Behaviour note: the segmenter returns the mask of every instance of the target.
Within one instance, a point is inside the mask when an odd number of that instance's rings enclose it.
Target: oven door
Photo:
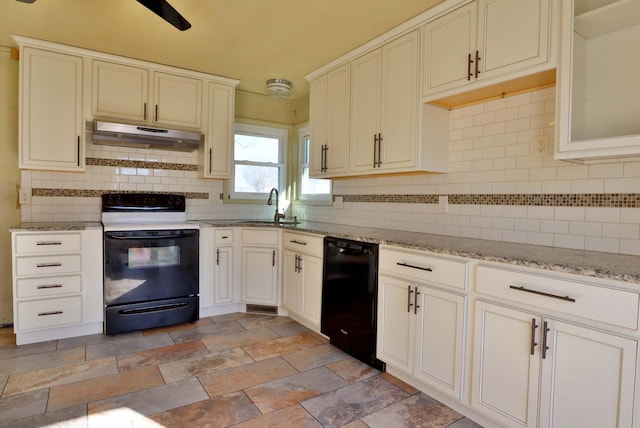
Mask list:
[[[117,305],[198,295],[199,291],[199,230],[195,229],[173,230],[106,231],[104,238],[104,283],[105,305]]]

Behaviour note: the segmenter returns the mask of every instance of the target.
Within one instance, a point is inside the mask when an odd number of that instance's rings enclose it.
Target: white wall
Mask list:
[[[640,162],[617,162],[604,164],[582,165],[553,159],[555,107],[555,88],[549,88],[490,101],[450,111],[449,158],[449,174],[438,174],[334,180],[334,195],[429,195],[476,194],[505,195],[506,199],[525,194],[603,194],[640,192]],[[640,208],[565,206],[450,204],[448,214],[439,213],[437,204],[376,202],[345,202],[341,208],[319,207],[296,207],[296,215],[311,221],[320,221],[487,239],[491,240],[640,255]],[[548,141],[543,153],[538,152],[533,138],[539,135],[547,135]]]

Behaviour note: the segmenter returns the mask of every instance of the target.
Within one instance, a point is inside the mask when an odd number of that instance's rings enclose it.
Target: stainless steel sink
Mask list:
[[[238,224],[263,224],[287,226],[294,226],[299,224],[301,222],[292,220],[290,221],[286,220],[282,220],[277,223],[276,224],[274,220],[243,220],[238,222]]]

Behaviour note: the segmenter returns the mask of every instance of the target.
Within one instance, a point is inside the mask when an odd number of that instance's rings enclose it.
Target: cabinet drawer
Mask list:
[[[233,244],[233,229],[214,229],[214,244],[218,245]]]
[[[541,275],[509,269],[481,265],[477,267],[476,288],[478,292],[524,304],[542,308],[626,328],[638,329],[639,294],[634,292],[603,287],[596,284],[576,281],[540,274]]]
[[[65,273],[80,272],[81,268],[81,256],[78,254],[73,254],[69,255],[60,255],[29,257],[16,257],[15,263],[16,265],[16,276],[51,274],[60,274]]]
[[[25,298],[56,295],[74,293],[79,293],[81,290],[81,275],[72,275],[70,276],[50,277],[22,278],[16,280],[16,298]]]
[[[24,234],[16,235],[15,248],[16,254],[37,253],[44,253],[65,252],[80,251],[80,233],[68,233],[64,234]]]
[[[468,272],[468,262],[456,260],[414,252],[392,249],[383,246],[380,251],[379,266],[381,271],[421,283],[439,284],[460,289],[465,289],[467,284]]]
[[[73,297],[17,302],[17,330],[21,331],[33,329],[47,328],[67,324],[78,323],[82,321],[82,309],[80,296],[71,296]]]
[[[276,229],[242,229],[242,243],[245,244],[272,245],[277,245],[279,241],[278,238],[280,232]]]
[[[311,235],[287,232],[283,232],[283,247],[295,251],[304,252],[310,254],[316,255],[321,257],[323,254],[323,237],[318,235]]]

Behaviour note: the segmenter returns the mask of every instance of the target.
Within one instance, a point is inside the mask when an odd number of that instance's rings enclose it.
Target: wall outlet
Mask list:
[[[546,152],[546,148],[548,144],[548,136],[546,135],[539,135],[534,138],[535,148],[536,152],[541,154]]]
[[[19,202],[21,205],[24,204],[29,204],[31,203],[32,189],[30,188],[23,188],[19,190]]]
[[[448,211],[448,195],[439,195],[439,202],[438,209],[439,213],[447,213]]]

